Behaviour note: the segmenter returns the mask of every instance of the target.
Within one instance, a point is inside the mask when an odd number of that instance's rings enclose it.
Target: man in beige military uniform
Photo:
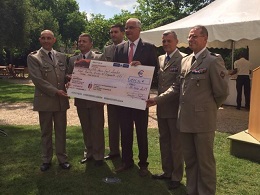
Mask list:
[[[102,103],[81,99],[75,97],[75,106],[77,107],[77,111],[80,121],[82,129],[84,142],[85,145],[84,156],[81,162],[83,164],[93,159],[95,160],[95,166],[101,166],[103,163],[105,147],[104,138],[104,104]],[[81,53],[78,55],[71,57],[69,61],[69,65],[70,69],[69,73],[71,74],[73,70],[74,64],[77,61],[83,59],[88,59],[99,60],[100,56],[91,51],[93,44],[92,37],[88,34],[84,33],[79,36],[78,41],[78,46]]]
[[[66,73],[66,69],[67,65],[66,60],[66,55],[51,49],[56,40],[52,31],[48,30],[45,30],[41,32],[39,40],[42,47],[38,50],[28,55],[27,62],[30,76],[35,86],[35,90],[33,106],[33,110],[38,111],[41,129],[41,135],[43,158],[43,163],[41,166],[41,171],[47,171],[50,167],[53,154],[52,137],[53,125],[54,123],[55,137],[55,141],[56,155],[62,169],[68,169],[72,166],[67,162],[66,147],[66,133],[67,117],[66,112],[69,107],[69,102],[65,87]]]
[[[213,150],[216,125],[217,111],[218,109],[228,96],[228,80],[227,71],[225,67],[224,62],[221,56],[209,52],[206,47],[208,36],[208,30],[203,26],[195,26],[190,31],[188,38],[189,46],[193,51],[193,53],[182,60],[180,84],[176,83],[159,97],[147,101],[147,105],[160,104],[175,94],[180,93],[180,98],[178,120],[178,125],[180,129],[182,148],[186,167],[185,167],[187,178],[186,186],[188,195],[214,195],[216,192],[216,165]]]
[[[169,187],[170,189],[174,189],[179,187],[183,176],[183,170],[184,162],[181,148],[180,133],[177,127],[177,120],[179,101],[179,95],[176,95],[175,98],[166,101],[162,104],[157,105],[157,114],[158,124],[160,136],[160,146],[162,166],[163,174],[158,174],[151,176],[155,179],[170,179],[171,181]],[[164,92],[174,83],[178,80],[181,68],[181,60],[186,54],[181,53],[177,48],[178,41],[176,33],[173,31],[168,30],[163,33],[162,40],[162,44],[164,51],[167,53],[158,57],[159,64],[158,79],[158,96]]]
[[[108,124],[109,136],[109,146],[110,150],[109,154],[104,159],[109,160],[115,158],[120,157],[119,141],[120,133],[119,119],[118,117],[117,106],[113,105],[107,105]],[[102,60],[107,61],[112,61],[113,59],[115,49],[116,45],[117,45],[124,42],[124,26],[121,24],[116,24],[111,26],[110,31],[110,36],[113,43],[111,45],[104,47],[104,52],[102,56]]]

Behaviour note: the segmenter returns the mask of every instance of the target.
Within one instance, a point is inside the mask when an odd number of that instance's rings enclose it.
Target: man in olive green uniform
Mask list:
[[[66,112],[69,107],[69,102],[65,87],[66,73],[66,69],[67,65],[66,60],[66,55],[51,49],[56,40],[52,31],[48,30],[43,30],[39,39],[42,46],[39,50],[28,55],[27,62],[30,76],[35,86],[35,92],[34,97],[33,110],[38,111],[41,129],[41,135],[43,158],[43,163],[41,166],[41,171],[47,171],[50,167],[53,154],[52,137],[53,124],[54,124],[55,136],[55,141],[56,155],[62,169],[69,169],[71,165],[67,162],[66,147],[66,131],[67,119]]]
[[[180,93],[180,97],[178,121],[178,125],[180,129],[183,154],[186,166],[185,168],[187,177],[187,193],[190,195],[214,195],[216,192],[216,165],[213,150],[216,125],[217,111],[218,109],[228,96],[228,80],[227,71],[225,67],[224,62],[221,56],[213,53],[210,53],[206,47],[208,36],[208,30],[203,26],[195,26],[190,31],[188,38],[189,46],[193,51],[193,53],[182,60],[182,66],[180,78],[180,84],[176,83],[159,97],[147,101],[148,105],[159,104],[170,98],[176,93]]]
[[[82,164],[90,160],[95,159],[95,166],[101,166],[103,163],[105,147],[104,138],[104,104],[102,103],[81,99],[75,97],[75,106],[77,107],[77,111],[80,121],[82,129],[84,142],[85,146],[84,155],[83,159],[81,161]],[[83,59],[91,59],[96,60],[100,59],[100,55],[96,54],[91,50],[93,43],[91,36],[88,34],[84,33],[79,36],[78,42],[78,46],[81,53],[78,55],[71,57],[69,61],[69,73],[71,74],[73,70],[74,64],[77,61]]]
[[[180,186],[180,182],[183,176],[183,170],[184,162],[181,148],[180,133],[177,127],[177,120],[179,101],[179,97],[178,95],[174,96],[176,97],[166,101],[162,104],[157,105],[157,114],[158,124],[160,136],[160,146],[162,166],[163,173],[151,176],[155,179],[170,179],[171,181],[169,187],[170,189],[174,189]],[[174,83],[178,80],[181,68],[181,60],[186,54],[181,53],[177,48],[178,41],[176,33],[173,31],[168,30],[163,33],[162,40],[162,45],[166,54],[162,55],[158,57],[159,64],[158,79],[158,96],[164,92]]]

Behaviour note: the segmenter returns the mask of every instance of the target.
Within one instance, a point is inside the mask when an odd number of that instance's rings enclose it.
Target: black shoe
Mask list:
[[[71,168],[71,165],[67,162],[63,163],[61,163],[59,164],[62,169],[66,169],[67,170]]]
[[[150,173],[147,167],[140,167],[139,171],[138,172],[138,173],[140,177],[144,177],[148,175]]]
[[[94,160],[93,159],[92,155],[91,157],[85,157],[79,162],[82,164],[86,163],[88,161]]]
[[[237,111],[238,110],[242,109],[240,107],[236,107]]]
[[[176,188],[180,187],[181,183],[178,181],[171,181],[169,184],[168,190],[169,188],[169,190],[178,189]]]
[[[116,169],[115,168],[115,172],[119,173],[129,169],[133,167],[133,164],[126,165],[128,164],[123,163],[121,166]]]
[[[155,179],[165,180],[169,180],[172,178],[168,176],[167,177],[165,173],[161,173],[163,174],[156,174],[152,175],[152,178]]]
[[[40,166],[40,170],[43,172],[47,171],[51,166],[51,163],[44,163]]]
[[[120,156],[120,154],[114,154],[112,155],[110,154],[104,157],[105,160],[109,160],[113,159],[121,157]]]
[[[97,166],[102,166],[103,164],[103,160],[95,160],[94,165]]]

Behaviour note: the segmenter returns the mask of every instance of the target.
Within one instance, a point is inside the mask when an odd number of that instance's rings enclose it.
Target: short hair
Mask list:
[[[200,29],[201,30],[200,34],[208,37],[208,31],[205,26],[199,25],[194,26],[192,29]]]
[[[166,30],[165,32],[164,30],[163,36],[168,36],[166,35],[172,34],[175,39],[177,39],[177,33],[176,35],[175,31],[171,30]]]
[[[113,25],[109,28],[119,28],[121,32],[125,32],[125,29],[123,25],[119,23]]]
[[[141,29],[142,25],[140,20],[136,18],[129,18],[126,22],[126,23],[130,21],[133,21],[137,24],[135,25]]]
[[[54,34],[51,30],[45,29],[47,30],[43,30],[40,35],[42,36],[42,34],[47,33],[52,34],[50,35],[54,36]]]
[[[91,43],[92,42],[93,42],[92,38],[89,34],[85,33],[83,33],[78,37],[88,37]]]

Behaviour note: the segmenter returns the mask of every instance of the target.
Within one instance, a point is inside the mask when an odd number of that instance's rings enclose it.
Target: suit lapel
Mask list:
[[[94,54],[91,50],[89,54],[86,58],[87,59],[93,59],[94,58]]]
[[[164,70],[165,68],[165,62],[164,64],[165,60],[165,55],[164,55],[160,57],[159,60],[160,69]]]
[[[186,68],[187,72],[186,75],[192,71],[193,70],[199,68],[202,63],[204,59],[204,57],[205,59],[208,53],[208,50],[207,49],[201,53],[194,63],[192,67],[191,65],[192,59],[192,55],[189,56],[188,58],[189,58],[187,62],[187,70]]]
[[[142,53],[144,45],[142,41],[142,39],[140,39],[137,46],[135,53],[133,57],[133,60],[137,60],[138,59],[141,54],[142,56]]]
[[[170,59],[165,65],[165,69],[164,67],[165,70],[173,64],[174,64],[176,60],[178,57],[176,54],[178,53],[176,51],[174,54]]]

